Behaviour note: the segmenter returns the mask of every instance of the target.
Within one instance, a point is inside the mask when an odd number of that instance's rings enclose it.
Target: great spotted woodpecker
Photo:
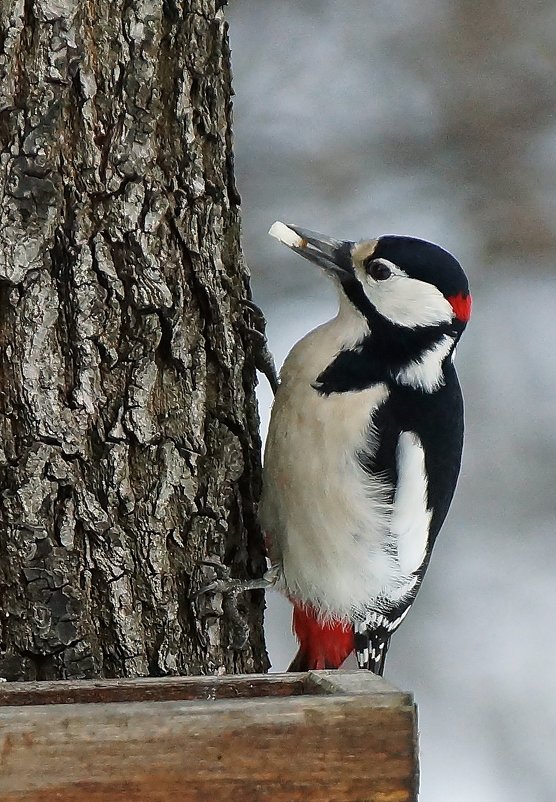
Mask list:
[[[311,332],[293,347],[282,368],[271,416],[265,452],[260,519],[268,538],[272,568],[264,581],[282,588],[294,604],[293,624],[300,648],[289,670],[337,668],[354,649],[360,667],[382,674],[390,638],[410,609],[427,569],[433,546],[448,511],[459,475],[463,438],[463,401],[453,361],[456,345],[470,316],[471,300],[466,275],[454,257],[437,245],[411,237],[385,236],[356,243],[337,240],[293,226],[275,223],[269,233],[300,255],[317,264],[335,283],[339,297],[338,316]]]

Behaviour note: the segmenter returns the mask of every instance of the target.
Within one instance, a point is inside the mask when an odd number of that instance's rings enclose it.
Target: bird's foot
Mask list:
[[[274,586],[277,582],[279,577],[279,569],[276,567],[271,568],[260,578],[249,580],[241,580],[230,578],[229,567],[217,561],[209,560],[204,560],[200,564],[213,568],[217,576],[216,580],[203,587],[198,591],[197,596],[212,593],[220,593],[226,595],[236,595],[250,590],[267,589]]]
[[[244,614],[239,610],[237,595],[249,590],[266,589],[273,586],[277,582],[279,575],[278,568],[271,569],[258,579],[244,581],[231,578],[228,566],[216,560],[204,560],[199,565],[211,568],[215,572],[217,579],[201,588],[194,596],[198,603],[202,597],[205,601],[202,606],[207,605],[211,613],[224,616],[230,623],[233,633],[232,647],[239,651],[243,650],[249,641],[249,627],[245,620]],[[209,614],[205,609],[205,615]]]
[[[275,395],[279,381],[277,372],[273,357],[269,349],[266,334],[266,323],[263,312],[252,300],[242,299],[241,303],[248,312],[250,319],[246,328],[250,341],[256,369],[265,375]]]

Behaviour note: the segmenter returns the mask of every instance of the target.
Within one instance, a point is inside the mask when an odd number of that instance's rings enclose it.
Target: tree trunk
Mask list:
[[[261,593],[242,599],[239,619],[206,596],[196,603],[194,593],[211,575],[198,562],[208,556],[229,563],[235,576],[258,576],[263,568],[263,544],[254,513],[260,478],[258,422],[245,306],[250,284],[239,246],[239,199],[234,182],[231,137],[231,89],[227,29],[218,0],[2,0],[0,40],[0,676],[13,680],[264,671]]]

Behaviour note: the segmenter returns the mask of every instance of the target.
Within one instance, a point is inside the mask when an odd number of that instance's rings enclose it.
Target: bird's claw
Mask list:
[[[230,571],[228,567],[218,560],[208,558],[200,561],[199,565],[211,568],[215,572],[217,579],[200,588],[195,595],[196,598],[209,593],[223,593],[228,592],[226,587],[235,585],[239,580],[232,580],[230,576]]]
[[[230,577],[228,567],[219,562],[211,560],[203,560],[200,564],[213,568],[217,574],[218,578],[214,581],[202,587],[196,594],[197,597],[210,593],[221,593],[225,595],[236,595],[251,590],[267,589],[275,585],[278,579],[278,573],[276,568],[272,568],[265,573],[262,577],[250,580],[244,580],[234,579]]]
[[[256,324],[256,328],[259,332],[264,334],[266,325],[266,321],[263,313],[259,306],[251,299],[240,299],[242,306],[248,310],[252,314]]]
[[[269,383],[274,394],[275,394],[278,387],[279,381],[277,372],[273,357],[269,349],[266,334],[266,322],[262,311],[251,299],[242,299],[241,303],[249,312],[252,319],[253,325],[248,325],[245,330],[249,337],[251,344],[256,369],[265,375]]]
[[[221,608],[216,613],[219,617],[223,615],[230,621],[233,633],[232,649],[240,651],[247,645],[249,638],[249,627],[238,606],[237,595],[248,590],[268,588],[276,583],[279,573],[277,568],[273,568],[266,572],[262,578],[244,581],[231,578],[229,568],[218,560],[207,559],[199,562],[201,566],[209,567],[216,573],[217,579],[202,587],[193,597],[198,603],[201,597],[205,597],[209,594],[222,594],[221,599],[215,606]],[[214,603],[218,597],[207,600],[212,613],[216,612]]]
[[[217,580],[201,588],[197,593],[197,597],[210,593],[237,594],[242,591],[241,584],[243,583],[239,580],[235,580],[232,579],[228,580]]]

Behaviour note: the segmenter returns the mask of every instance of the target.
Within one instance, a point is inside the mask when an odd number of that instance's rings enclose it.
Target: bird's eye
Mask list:
[[[391,269],[383,263],[377,260],[367,260],[365,263],[365,269],[367,274],[374,280],[380,281],[388,279],[392,273]]]

